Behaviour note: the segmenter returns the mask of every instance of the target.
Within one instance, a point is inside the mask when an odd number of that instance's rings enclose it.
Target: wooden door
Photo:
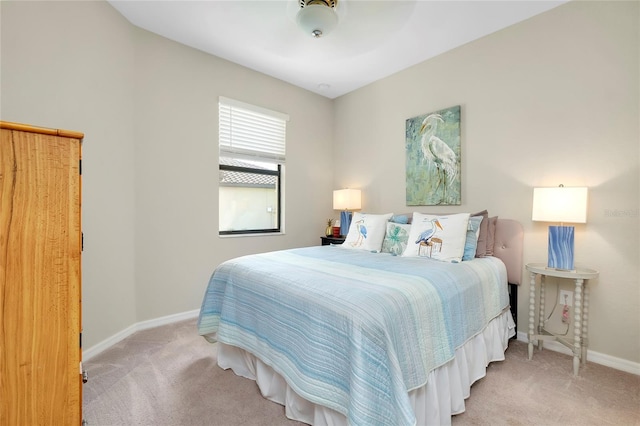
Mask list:
[[[81,275],[80,172],[79,167],[82,133],[68,132],[71,137],[60,136],[64,131],[15,126],[10,123],[0,123],[0,217],[0,425],[79,425],[81,421],[80,279]]]

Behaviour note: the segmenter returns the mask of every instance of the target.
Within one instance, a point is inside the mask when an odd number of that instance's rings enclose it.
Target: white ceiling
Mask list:
[[[299,7],[297,0],[137,1],[123,1],[113,0],[108,2],[134,25],[173,40],[274,77],[330,98],[337,97],[452,49],[548,10],[566,2],[566,0],[438,1],[417,0],[403,1],[360,0],[339,0],[337,10],[340,20],[336,29],[325,37],[315,39],[301,31],[295,23],[295,15]]]

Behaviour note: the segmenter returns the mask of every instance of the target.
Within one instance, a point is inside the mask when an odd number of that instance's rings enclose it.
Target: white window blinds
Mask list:
[[[289,119],[288,115],[251,105],[224,97],[219,97],[219,133],[220,155],[238,158],[256,158],[281,163],[285,161],[286,123]]]

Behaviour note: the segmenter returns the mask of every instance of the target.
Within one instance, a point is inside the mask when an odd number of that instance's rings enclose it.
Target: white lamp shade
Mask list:
[[[356,210],[361,209],[361,191],[357,189],[343,189],[339,190],[333,190],[333,210]]]
[[[338,16],[332,8],[324,4],[309,4],[300,9],[296,16],[296,20],[299,27],[306,33],[314,37],[320,37],[328,34],[337,26],[338,20]]]
[[[533,199],[532,220],[536,221],[569,223],[586,223],[587,207],[587,187],[548,187],[546,188],[534,188]]]

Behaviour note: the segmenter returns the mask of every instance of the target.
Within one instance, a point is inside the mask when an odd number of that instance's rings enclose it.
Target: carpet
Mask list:
[[[239,425],[254,426],[303,425],[284,416],[284,408],[263,398],[254,382],[218,368],[216,357],[216,345],[208,343],[196,333],[195,319],[137,332],[83,364],[90,377],[83,390],[83,416],[90,426],[171,426],[194,425],[233,426]],[[589,362],[575,378],[572,373],[572,357],[548,350],[535,351],[532,361],[527,360],[527,344],[511,340],[503,361],[490,364],[486,376],[472,385],[471,396],[466,402],[466,411],[452,418],[452,425],[640,425],[640,377]]]

